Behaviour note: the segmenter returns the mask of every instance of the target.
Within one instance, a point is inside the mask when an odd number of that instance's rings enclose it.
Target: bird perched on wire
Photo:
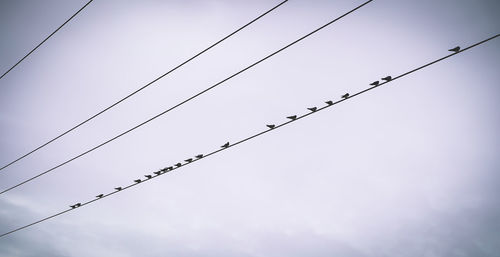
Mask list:
[[[228,142],[226,143],[225,144],[220,147],[222,148],[226,148],[230,146],[230,143]]]
[[[195,156],[198,160],[199,159],[203,158],[204,155],[203,154],[199,154]]]
[[[370,83],[370,85],[374,86],[378,86],[379,85],[379,81],[375,81],[375,82]]]
[[[286,117],[291,120],[296,120],[297,118],[297,116],[295,115],[290,116]]]
[[[317,107],[313,107],[309,108],[306,108],[312,112],[316,112],[317,111]]]
[[[455,53],[458,53],[460,51],[460,47],[459,46],[455,46],[457,47],[447,50]]]
[[[118,191],[122,190],[122,187],[116,187],[118,188],[113,188]]]
[[[78,204],[71,205],[69,206],[73,209],[81,206],[81,203],[76,203]]]
[[[387,81],[387,82],[392,80],[392,77],[391,76],[387,76],[383,78],[382,79],[382,80]]]
[[[141,179],[138,179],[134,180],[134,182],[139,183],[141,182]]]
[[[162,170],[158,170],[160,171],[153,172],[154,174],[159,175],[162,173]]]
[[[104,194],[100,194],[95,197],[97,198],[101,198],[105,195]]]
[[[193,159],[191,158],[187,159],[184,161],[189,163],[193,161]]]
[[[271,125],[265,125],[270,129],[274,129],[276,126],[273,124],[269,124]]]
[[[171,166],[169,167],[167,167],[160,170],[163,172],[167,172],[173,169],[173,167]]]
[[[324,102],[329,105],[333,105],[333,101],[329,100],[329,101]]]
[[[181,167],[183,165],[180,163],[175,164],[176,167]]]
[[[341,96],[344,100],[345,99],[349,98],[349,93],[347,93]]]
[[[146,179],[151,179],[152,177],[152,175],[144,175],[144,177],[148,178]]]

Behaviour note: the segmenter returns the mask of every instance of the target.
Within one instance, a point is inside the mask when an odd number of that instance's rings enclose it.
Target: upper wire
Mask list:
[[[5,76],[31,54],[43,44],[51,37],[57,32],[71,20],[77,15],[90,4],[93,0],[90,0],[82,7],[68,19],[54,31],[42,41],[35,47],[17,62],[10,68],[0,76],[0,80]]]

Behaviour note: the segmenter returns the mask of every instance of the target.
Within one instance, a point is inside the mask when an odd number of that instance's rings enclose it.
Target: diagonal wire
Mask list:
[[[0,171],[21,160],[42,148],[46,146],[67,134],[88,122],[124,101],[129,98],[146,88],[153,84],[159,80],[173,72],[209,50],[224,41],[242,30],[287,2],[289,0],[285,0],[280,3],[259,16],[218,41],[193,56],[150,82],[133,92],[90,117],[76,125],[50,140],[27,153],[21,156],[0,168]]]
[[[355,11],[374,0],[369,0],[348,12],[331,21],[298,39],[252,64],[228,77],[194,95],[188,98],[168,109],[147,120],[124,132],[76,156],[53,167],[43,172],[6,189],[0,192],[2,194],[31,181],[56,169],[97,149],[142,126],[167,113],[171,111],[216,87],[238,75],[244,72],[293,45],[308,37],[326,27]]]
[[[381,83],[377,86],[373,86],[353,94],[347,98],[332,102],[314,111],[297,117],[297,118],[278,125],[271,129],[268,129],[241,140],[229,145],[228,147],[216,150],[205,155],[199,159],[195,159],[190,162],[184,163],[182,166],[173,168],[168,171],[172,171],[193,163],[210,156],[235,146],[272,131],[313,114],[333,106],[374,89],[415,72],[419,70],[439,62],[484,43],[500,36],[500,33],[494,36],[474,44],[459,51],[448,55],[433,61],[395,77],[392,80]],[[81,207],[110,196],[127,189],[138,185],[158,177],[167,173],[166,171],[139,183],[132,184],[122,188],[121,190],[112,192],[104,195],[102,197],[91,200],[81,204]],[[29,227],[73,210],[76,208],[71,208],[26,225],[2,234],[0,234],[0,238],[15,232]]]
[[[77,15],[93,1],[94,0],[90,0],[82,7],[68,19],[54,31],[41,42],[16,63],[4,73],[0,76],[0,80],[1,79],[5,76],[13,69],[18,65],[25,59],[30,55],[43,44],[51,37],[56,33],[71,20]]]

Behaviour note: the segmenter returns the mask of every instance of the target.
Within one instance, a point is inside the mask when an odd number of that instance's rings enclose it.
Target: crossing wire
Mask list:
[[[414,69],[392,78],[392,80],[381,83],[379,85],[373,86],[353,94],[347,98],[332,102],[323,107],[319,108],[315,111],[299,116],[297,118],[278,125],[271,129],[268,129],[231,144],[227,147],[216,150],[205,155],[201,158],[183,164],[182,166],[173,168],[171,171],[181,168],[185,166],[201,160],[205,158],[223,151],[235,146],[272,131],[274,131],[281,127],[282,127],[328,108],[343,102],[381,86],[394,81],[424,68],[442,61],[448,58],[475,47],[500,36],[500,33],[494,36],[474,44],[459,51],[440,58]],[[70,208],[55,214],[18,228],[2,234],[0,234],[0,238],[10,234],[29,227],[58,216],[77,209],[77,208]],[[78,208],[88,205],[97,201],[113,195],[135,186],[156,178],[167,173],[166,171],[150,178],[139,183],[132,184],[125,187],[118,191],[114,191],[103,196],[83,203]]]
[[[54,31],[41,42],[34,48],[29,52],[22,58],[10,68],[0,76],[0,80],[5,76],[13,69],[18,65],[25,59],[30,55],[43,44],[51,37],[56,33],[71,20],[77,15],[90,4],[93,0],[90,0],[82,7],[68,19]]]
[[[46,146],[90,121],[112,108],[129,98],[143,90],[156,82],[166,76],[178,69],[209,50],[224,41],[242,30],[287,2],[289,0],[285,0],[280,3],[259,16],[213,44],[173,68],[140,88],[102,110],[90,117],[69,129],[48,141],[25,154],[10,162],[1,167],[0,171],[6,168],[30,155]]]
[[[107,144],[154,120],[159,117],[171,111],[188,102],[231,79],[255,66],[264,61],[308,37],[321,30],[344,17],[357,10],[365,5],[369,3],[374,0],[370,0],[355,8],[333,20],[307,34],[287,45],[252,64],[228,77],[194,95],[186,99],[172,107],[141,123],[132,128],[127,130],[116,136],[76,156],[53,167],[28,179],[27,179],[0,192],[0,195],[31,181],[50,172],[75,160]]]

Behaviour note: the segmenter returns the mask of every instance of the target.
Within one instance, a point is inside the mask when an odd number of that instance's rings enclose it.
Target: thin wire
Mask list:
[[[89,153],[105,145],[130,132],[142,126],[167,113],[203,94],[227,81],[251,68],[273,56],[291,46],[297,43],[340,19],[353,12],[372,1],[374,0],[370,0],[322,26],[302,37],[296,40],[282,48],[265,57],[241,70],[226,78],[204,90],[194,95],[172,107],[143,122],[128,130],[86,151],[74,157],[39,174],[15,185],[8,188],[0,192],[2,194],[22,185],[37,178],[54,170],[64,165]]]
[[[26,157],[44,147],[67,134],[100,115],[124,101],[134,95],[176,70],[209,50],[232,36],[250,25],[266,15],[279,7],[289,0],[285,0],[259,16],[213,44],[170,70],[162,75],[133,92],[116,102],[83,121],[43,144],[27,153],[21,156],[0,168],[0,171],[4,169]]]
[[[29,52],[2,75],[0,76],[0,80],[1,79],[8,73],[13,69],[25,59],[38,48],[43,44],[51,37],[57,32],[71,20],[79,13],[89,5],[93,0],[90,0],[74,14],[68,19],[60,26],[53,32],[48,36],[40,43],[34,48]]]
[[[195,159],[190,162],[185,163],[178,167],[173,167],[171,171],[175,170],[198,161],[207,157],[228,149],[235,146],[272,131],[313,114],[333,106],[374,89],[388,83],[395,81],[395,80],[408,75],[412,73],[460,53],[484,43],[499,36],[500,34],[494,36],[463,49],[457,52],[438,59],[395,77],[392,80],[381,83],[377,86],[373,86],[358,92],[346,98],[337,101],[320,108],[315,111],[297,117],[297,118],[275,126],[274,128],[265,130],[230,145],[228,147],[219,149],[205,155],[199,159]],[[119,191],[114,191],[104,195],[100,198],[97,198],[84,203],[79,208],[104,198],[125,190],[129,188],[143,183],[158,177],[167,173],[167,171],[156,175],[149,179],[124,187]],[[76,209],[77,208],[70,208],[37,221],[5,233],[0,235],[2,237],[15,232],[26,228],[55,217]]]

